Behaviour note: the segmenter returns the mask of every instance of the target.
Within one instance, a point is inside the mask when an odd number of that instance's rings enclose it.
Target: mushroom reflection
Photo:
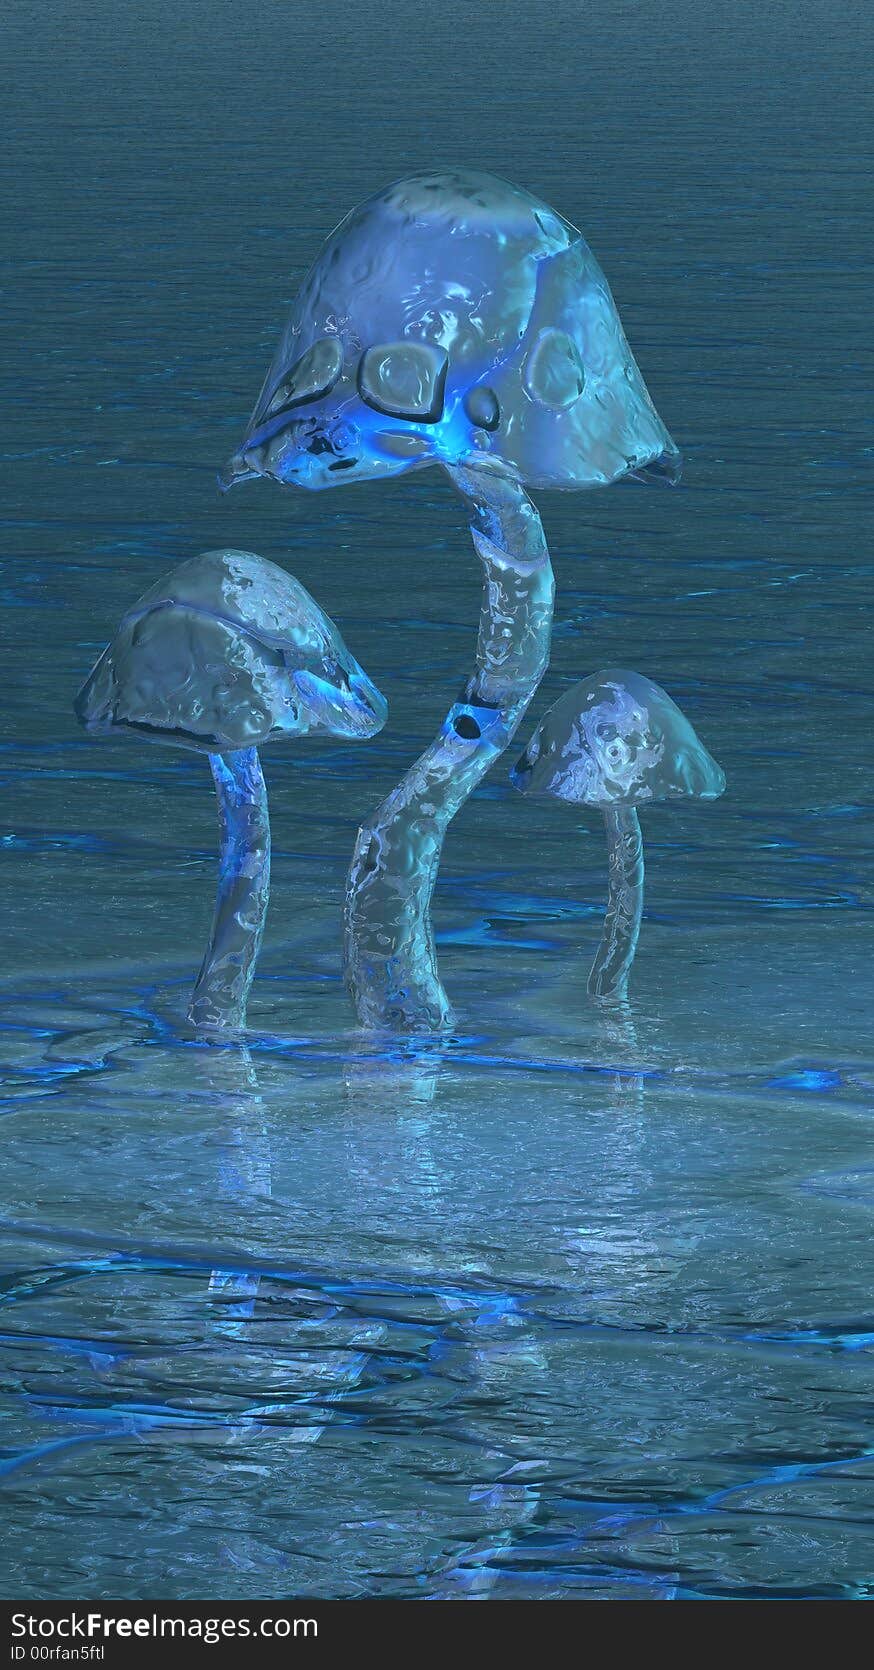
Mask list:
[[[232,1207],[237,1203],[247,1216],[252,1205],[270,1200],[272,1191],[272,1170],[265,1110],[252,1057],[246,1046],[208,1051],[203,1072],[210,1094],[216,1097],[220,1112],[217,1122],[217,1137],[220,1144],[217,1186],[218,1198]],[[209,1278],[209,1298],[222,1308],[215,1332],[230,1338],[243,1335],[246,1322],[252,1318],[261,1280],[256,1271],[215,1268]]]

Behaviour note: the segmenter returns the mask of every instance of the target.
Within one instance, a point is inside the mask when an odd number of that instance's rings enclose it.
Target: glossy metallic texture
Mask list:
[[[680,475],[680,456],[653,406],[621,326],[606,279],[579,231],[529,193],[475,170],[420,173],[386,188],[351,212],[327,240],[302,286],[239,451],[222,474],[224,486],[256,474],[315,489],[396,474],[431,463],[458,464],[484,456],[528,487],[586,488],[630,476],[673,481]]]
[[[583,680],[562,696],[546,714],[513,771],[512,781],[523,794],[546,795],[599,808],[687,798],[715,799],[725,790],[724,772],[705,749],[688,720],[663,689],[645,676],[631,671],[608,669]]]
[[[210,939],[189,1006],[189,1019],[197,1029],[234,1033],[245,1027],[247,1002],[261,944],[270,891],[270,830],[267,797],[257,749],[262,744],[315,732],[359,740],[374,735],[386,721],[386,702],[352,657],[336,627],[296,579],[254,553],[224,550],[202,553],[165,576],[127,611],[115,636],[75,699],[75,713],[86,729],[95,734],[134,733],[154,742],[196,750],[209,755],[219,810],[220,840],[219,882]]]
[[[453,1011],[439,975],[430,906],[448,824],[512,738],[548,664],[554,597],[553,575],[540,518],[522,489],[510,479],[486,479],[482,471],[457,471],[452,480],[470,508],[472,539],[483,568],[483,593],[474,671],[434,740],[359,831],[347,885],[345,913],[345,972],[360,1020],[369,1027],[438,1032],[453,1024]]]
[[[385,700],[350,654],[338,630],[296,578],[253,553],[221,549],[192,558],[161,579],[126,612],[116,634],[76,698],[75,712],[89,732],[135,731],[148,739],[212,753],[233,751],[314,732],[354,738],[369,738],[382,728],[387,712]]]
[[[661,687],[637,672],[607,669],[577,684],[549,709],[510,776],[524,795],[547,796],[599,808],[605,820],[609,869],[608,900],[601,940],[588,978],[588,993],[599,1001],[623,1001],[639,938],[644,896],[644,864],[642,835],[636,807],[647,803],[688,798],[715,799],[725,790],[725,774],[701,743],[689,721]]]

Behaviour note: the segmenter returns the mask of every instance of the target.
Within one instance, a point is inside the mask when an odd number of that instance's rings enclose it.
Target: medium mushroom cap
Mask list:
[[[351,655],[334,625],[296,578],[254,553],[219,549],[188,560],[158,582],[127,611],[111,644],[103,653],[76,698],[74,708],[79,721],[92,733],[135,731],[153,740],[211,753],[235,751],[313,732],[363,740],[380,730],[388,713],[385,700]]]
[[[224,487],[256,474],[311,488],[387,476],[435,462],[492,464],[530,487],[586,487],[630,476],[673,481],[679,477],[680,455],[655,411],[628,345],[604,275],[580,233],[533,196],[485,173],[459,170],[418,174],[392,185],[352,211],[328,239],[302,286],[240,451],[221,477]]]
[[[550,708],[511,774],[515,786],[524,794],[546,795],[599,808],[689,798],[716,799],[725,789],[725,774],[702,745],[689,721],[661,687],[636,672],[608,669],[578,683]]]

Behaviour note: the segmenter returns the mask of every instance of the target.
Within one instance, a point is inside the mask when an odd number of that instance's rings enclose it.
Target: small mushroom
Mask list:
[[[711,800],[723,794],[725,774],[702,745],[689,721],[661,687],[639,673],[608,669],[578,683],[551,707],[510,775],[522,794],[547,795],[576,804],[598,807],[603,813],[608,839],[609,895],[602,937],[588,980],[588,993],[599,1000],[624,998],[640,930],[644,879],[643,845],[637,807],[648,803],[689,798]]]
[[[358,740],[374,736],[386,721],[387,703],[350,654],[338,630],[297,580],[269,561],[249,552],[222,550],[204,553],[175,568],[131,607],[74,701],[77,719],[92,735],[127,734],[208,754],[218,798],[221,836],[219,885],[210,941],[191,999],[188,1018],[197,1026],[225,1031],[242,1030],[269,898],[270,836],[268,808],[258,749],[266,743],[318,733]]]

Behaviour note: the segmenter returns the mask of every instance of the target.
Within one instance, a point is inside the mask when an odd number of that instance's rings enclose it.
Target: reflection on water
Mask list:
[[[14,1592],[190,1595],[195,1582],[220,1595],[623,1596],[867,1594],[874,1431],[863,1391],[871,1342],[866,1071],[858,1061],[820,1088],[823,1069],[706,1071],[673,1057],[664,1029],[628,1012],[596,1017],[583,1056],[572,1023],[533,1061],[534,1039],[464,1039],[438,1049],[380,1052],[359,1035],[257,1036],[245,1050],[200,1046],[117,1009],[65,1011],[67,1056],[39,1000],[11,1007],[12,1041],[31,1040],[29,1100],[10,1098],[7,1131],[26,1120],[27,1138],[8,1145],[0,1345],[6,1364],[2,1481],[21,1531],[5,1548]],[[77,1516],[88,1518],[88,1538],[69,1537]]]
[[[184,28],[161,0],[123,20],[95,0],[64,55],[12,6],[13,221],[3,281],[13,340],[4,374],[11,413],[1,583],[6,728],[0,746],[3,887],[0,1478],[4,1592],[25,1597],[817,1597],[869,1598],[874,1483],[871,1109],[871,564],[860,544],[868,449],[867,295],[857,79],[870,10],[851,7],[844,35],[817,0],[762,11],[740,0],[718,20],[687,5],[644,30],[634,6],[514,8],[506,30],[447,0],[423,53],[382,7],[296,13],[294,51],[279,53],[269,30],[243,35],[226,1],[187,7]],[[331,224],[386,179],[445,156],[448,87],[455,148],[579,220],[606,268],[649,388],[689,462],[679,490],[539,496],[557,575],[555,654],[531,723],[577,678],[611,663],[639,668],[678,700],[729,776],[726,797],[703,812],[655,808],[647,822],[647,909],[629,1005],[602,1015],[584,995],[606,897],[603,831],[581,812],[520,800],[498,769],[452,825],[436,907],[442,968],[460,1019],[457,1037],[436,1047],[372,1040],[356,1030],[339,975],[340,900],[355,829],[432,735],[471,662],[480,584],[457,502],[437,476],[304,498],[257,485],[221,500],[213,474],[235,442],[295,283]],[[133,743],[98,747],[76,729],[70,698],[129,601],[187,554],[233,543],[292,568],[331,613],[391,702],[388,727],[367,749],[313,743],[267,762],[274,840],[273,906],[243,1050],[198,1045],[181,1019],[215,894],[215,816],[200,763]],[[383,121],[357,91],[370,61],[395,102]]]

